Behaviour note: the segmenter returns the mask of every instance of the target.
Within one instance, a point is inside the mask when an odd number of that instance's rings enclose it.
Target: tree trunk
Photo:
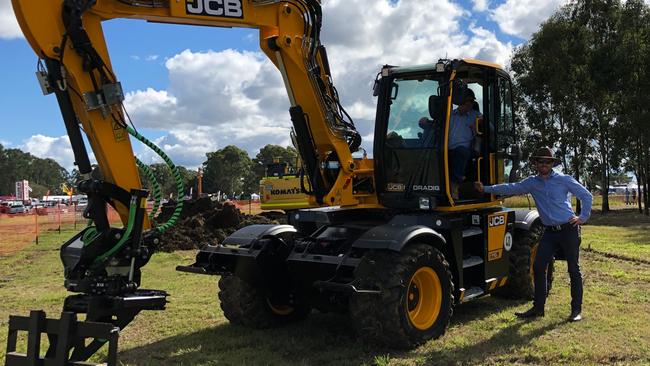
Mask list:
[[[580,182],[580,171],[578,159],[578,155],[579,153],[577,148],[574,148],[574,157],[572,161],[573,161],[574,165],[574,177],[576,181]],[[576,215],[580,216],[581,212],[581,201],[577,199],[576,200]]]
[[[646,150],[645,162],[645,166],[643,170],[643,202],[644,208],[643,212],[646,216],[650,216],[650,212],[648,208],[648,204],[650,200],[650,196],[648,194],[648,189],[650,185],[648,182],[648,173],[650,173],[650,162],[648,158],[648,154]],[[641,199],[641,196],[638,197]]]
[[[635,176],[637,184],[637,188],[634,189],[638,191],[638,190],[642,183],[640,171],[641,167],[639,166],[637,166],[637,171],[635,172]],[[640,193],[639,196],[639,200],[637,201],[639,213],[641,214],[643,213],[641,200],[640,197]]]
[[[609,183],[608,174],[608,170],[607,157],[601,144],[601,186],[602,204],[601,209],[603,214],[604,214],[610,211],[609,205],[608,194]]]

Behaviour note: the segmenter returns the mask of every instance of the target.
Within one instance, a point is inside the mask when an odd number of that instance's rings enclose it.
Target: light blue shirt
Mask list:
[[[485,192],[500,195],[516,195],[529,193],[533,196],[543,224],[549,226],[561,225],[567,223],[571,217],[575,215],[571,205],[569,192],[573,194],[582,202],[581,213],[579,217],[582,222],[586,222],[590,216],[592,205],[592,197],[591,193],[571,176],[556,172],[552,170],[548,178],[545,179],[540,176],[531,176],[518,183],[502,184],[484,187]]]
[[[461,114],[457,108],[451,112],[450,121],[450,129],[448,139],[448,148],[453,149],[457,147],[464,147],[471,148],[474,137],[473,127],[477,117],[481,117],[481,113],[475,110],[471,110],[465,114]]]

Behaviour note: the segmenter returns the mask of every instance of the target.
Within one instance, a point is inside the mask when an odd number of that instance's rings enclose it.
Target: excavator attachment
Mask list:
[[[97,343],[104,344],[109,343],[108,358],[106,364],[110,366],[116,365],[119,328],[106,323],[84,322],[77,321],[76,313],[64,312],[60,319],[47,319],[44,311],[37,310],[31,312],[29,317],[19,316],[10,316],[6,362],[6,366],[21,365],[96,365],[92,363],[81,362],[87,359],[86,354],[96,347],[90,346]],[[27,344],[27,351],[24,353],[16,352],[19,331],[28,331]],[[41,334],[47,334],[49,346],[44,356],[41,356]],[[84,341],[89,338],[93,339],[90,345],[86,346]]]

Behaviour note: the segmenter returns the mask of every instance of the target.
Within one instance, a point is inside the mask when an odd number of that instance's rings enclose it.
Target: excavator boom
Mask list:
[[[354,159],[351,154],[359,148],[362,139],[341,104],[333,84],[325,49],[320,42],[321,8],[318,0],[83,0],[12,0],[13,8],[23,33],[39,59],[36,75],[44,93],[56,96],[72,147],[76,164],[83,178],[75,190],[88,196],[89,204],[84,215],[92,224],[61,246],[61,257],[65,271],[65,288],[78,294],[66,298],[64,312],[74,314],[85,313],[87,321],[104,322],[123,329],[140,310],[164,310],[167,295],[164,291],[139,289],[142,268],[161,243],[161,234],[173,224],[180,214],[184,189],[178,170],[166,154],[138,132],[123,105],[124,95],[121,83],[112,66],[101,23],[118,17],[181,25],[254,28],[259,30],[261,49],[281,73],[290,103],[290,114],[298,148],[309,179],[309,200],[312,205],[377,206],[377,199],[369,185],[367,191],[353,190],[354,181],[372,181],[372,159]],[[150,177],[147,166],[135,158],[129,135],[145,144],[158,153],[172,170],[177,183],[178,199],[175,211],[168,223],[153,225],[153,213],[146,215],[148,191],[141,189],[139,168]],[[96,340],[89,345],[67,334],[58,336],[65,360],[83,361],[99,349],[106,336],[95,332]],[[106,216],[107,204],[118,210],[124,228],[112,228]],[[94,170],[82,134],[86,137],[99,166]],[[65,327],[76,328],[75,318],[68,316]],[[48,354],[58,348],[55,341]]]

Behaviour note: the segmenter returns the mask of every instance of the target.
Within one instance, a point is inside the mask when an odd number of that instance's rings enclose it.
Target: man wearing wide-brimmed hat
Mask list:
[[[521,313],[516,313],[517,317],[528,318],[544,316],[544,308],[547,291],[546,268],[556,252],[561,248],[566,257],[571,284],[571,310],[570,321],[578,321],[582,319],[581,312],[583,289],[579,262],[580,226],[586,222],[590,215],[592,203],[592,194],[571,176],[556,172],[552,169],[559,161],[549,147],[543,147],[538,149],[531,158],[531,162],[535,165],[538,175],[526,178],[522,182],[489,186],[484,186],[479,182],[475,183],[476,189],[480,192],[493,193],[499,195],[514,195],[530,193],[534,198],[542,223],[546,227],[541,239],[533,267],[534,271],[535,293],[533,308]],[[569,193],[573,194],[583,203],[580,216],[576,215],[572,208]]]

